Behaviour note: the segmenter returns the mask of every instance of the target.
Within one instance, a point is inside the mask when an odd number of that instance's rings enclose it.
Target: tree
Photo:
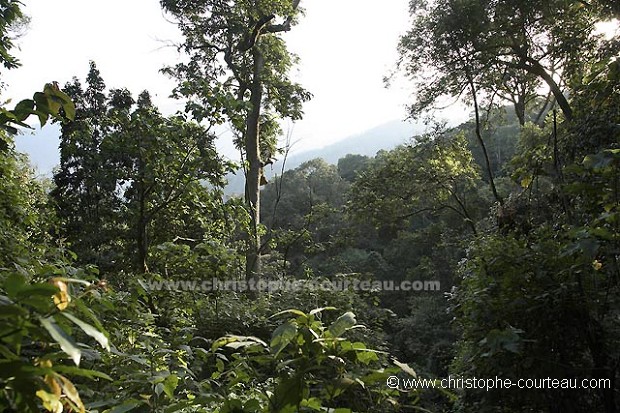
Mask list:
[[[423,98],[416,103],[416,110],[432,104],[443,94],[455,97],[465,93],[475,110],[479,102],[493,109],[489,102],[512,89],[504,89],[504,81],[517,75],[533,83],[536,94],[545,86],[550,92],[553,117],[521,128],[519,153],[511,162],[515,180],[524,188],[511,194],[496,214],[497,231],[481,233],[468,244],[467,258],[459,263],[462,277],[453,297],[452,312],[461,336],[452,372],[467,376],[492,376],[499,372],[506,377],[583,377],[609,380],[613,388],[576,392],[486,392],[466,391],[461,398],[462,411],[594,411],[617,412],[618,353],[613,344],[618,341],[617,304],[618,277],[617,254],[618,237],[617,186],[618,150],[618,113],[617,90],[620,77],[616,59],[618,38],[605,41],[593,34],[595,23],[612,15],[611,3],[570,1],[531,2],[515,1],[479,2],[454,0],[436,2],[420,12],[419,31],[413,30],[404,44],[417,60],[410,67],[417,76],[425,62],[435,68],[437,83],[420,78]],[[475,124],[485,126],[483,110]],[[523,124],[523,108],[517,108],[517,116]],[[542,310],[546,317],[536,317]]]
[[[224,175],[229,167],[217,155],[214,145],[215,137],[199,125],[186,121],[182,116],[164,117],[152,103],[148,92],[143,92],[136,103],[127,89],[115,89],[106,94],[105,85],[95,65],[91,62],[91,69],[87,79],[88,87],[84,91],[77,78],[65,88],[78,104],[78,115],[74,123],[63,126],[61,140],[61,166],[55,177],[56,187],[52,194],[58,206],[58,210],[65,223],[65,232],[79,256],[87,262],[96,262],[104,268],[116,267],[127,257],[134,257],[129,264],[139,272],[148,272],[147,259],[152,242],[162,243],[178,237],[203,237],[207,226],[205,218],[195,216],[199,212],[207,215],[219,209]],[[159,220],[160,231],[155,231],[152,225]]]
[[[205,235],[206,225],[197,230],[191,228],[198,222],[209,222],[199,215],[212,215],[222,197],[223,177],[230,166],[218,157],[214,143],[215,137],[203,128],[180,117],[164,118],[151,102],[147,92],[143,92],[138,99],[136,108],[129,115],[129,124],[122,129],[118,149],[123,149],[126,167],[123,179],[128,185],[123,195],[129,220],[133,225],[139,271],[148,272],[147,255],[152,241],[161,243],[174,237],[195,237],[203,239]],[[152,225],[158,221],[157,229]]]
[[[265,238],[267,242],[273,240],[285,263],[290,263],[295,269],[304,269],[302,265],[308,261],[307,250],[314,250],[314,259],[322,257],[318,251],[335,252],[332,244],[338,233],[344,226],[342,210],[345,194],[350,185],[340,177],[336,167],[328,164],[323,159],[314,159],[304,163],[295,169],[286,171],[282,176],[276,178],[265,187],[263,195],[262,219],[268,229]]]
[[[463,134],[452,136],[438,129],[435,132],[419,139],[411,145],[398,147],[394,150],[376,158],[371,168],[359,177],[352,187],[348,203],[348,210],[362,220],[368,220],[377,226],[395,231],[403,222],[420,215],[434,215],[444,210],[457,214],[472,232],[476,234],[475,217],[469,207],[469,195],[479,178],[471,153],[467,148],[467,143]]]
[[[592,52],[600,38],[594,35],[595,23],[603,16],[609,16],[610,12],[598,3],[589,4],[572,0],[534,1],[512,0],[493,1],[463,0],[442,0],[430,2],[413,0],[410,7],[414,20],[412,29],[401,40],[399,46],[401,57],[399,65],[416,83],[416,101],[411,107],[412,116],[416,116],[432,107],[442,98],[462,99],[474,108],[476,136],[484,154],[490,186],[497,201],[503,205],[503,199],[497,191],[484,135],[488,120],[484,116],[484,107],[490,113],[499,98],[512,102],[521,125],[527,121],[526,115],[535,106],[541,105],[539,97],[540,90],[549,89],[549,95],[544,97],[537,119],[545,114],[549,107],[558,105],[567,121],[573,119],[573,109],[567,96],[568,82],[583,75],[584,62],[592,62],[597,58]]]
[[[51,229],[52,224],[45,192],[41,183],[36,181],[26,158],[11,148],[3,152],[0,156],[0,213],[0,268],[9,267],[21,257],[31,254],[35,256],[40,254],[40,247],[48,237],[47,231]],[[0,137],[7,133],[0,131]]]
[[[599,39],[593,35],[594,25],[600,18],[603,11],[593,5],[571,0],[536,1],[504,0],[498,2],[465,0],[442,0],[434,2],[423,2],[415,0],[410,3],[414,20],[413,28],[400,41],[401,63],[407,74],[418,81],[419,91],[411,112],[416,113],[429,107],[441,96],[461,97],[468,88],[470,93],[478,92],[488,98],[497,93],[513,101],[520,120],[525,121],[525,105],[535,96],[542,85],[547,87],[567,119],[571,119],[573,111],[565,94],[566,83],[573,76],[579,74],[583,61],[592,59],[592,47]],[[434,70],[433,77],[423,76],[425,70]]]
[[[363,155],[348,154],[343,158],[339,159],[337,164],[338,170],[339,175],[346,181],[350,182],[354,182],[358,176],[370,167],[372,160],[371,158]]]
[[[236,142],[245,157],[246,188],[245,198],[251,222],[246,263],[246,276],[251,277],[260,273],[260,256],[263,248],[260,232],[260,190],[263,166],[275,155],[277,136],[280,132],[278,117],[296,120],[302,117],[301,104],[310,98],[309,93],[288,78],[288,72],[297,59],[287,49],[281,34],[292,29],[300,13],[299,0],[279,0],[267,2],[230,2],[219,0],[201,0],[182,2],[170,0],[161,0],[162,7],[175,17],[186,40],[180,48],[189,55],[189,61],[166,69],[165,72],[179,79],[180,83],[175,92],[177,96],[188,98],[187,109],[199,121],[206,119],[212,123],[228,122],[236,136]]]
[[[14,46],[10,33],[12,26],[19,22],[24,17],[21,8],[21,2],[16,0],[0,0],[0,62],[5,68],[10,69],[19,67],[20,63],[14,56],[10,54],[11,50]]]
[[[114,247],[120,223],[116,220],[115,215],[120,209],[120,200],[116,193],[118,182],[114,165],[110,165],[111,159],[106,153],[105,139],[110,129],[106,115],[107,107],[106,86],[94,62],[91,62],[85,90],[77,78],[65,86],[64,91],[71,97],[77,108],[74,122],[63,124],[61,128],[60,157],[60,168],[54,175],[55,187],[51,194],[56,203],[58,214],[64,224],[64,232],[75,251],[82,261],[99,265],[104,269],[114,265],[118,259],[118,246]]]

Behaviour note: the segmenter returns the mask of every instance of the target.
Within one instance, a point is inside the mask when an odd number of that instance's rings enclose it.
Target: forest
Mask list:
[[[409,0],[410,26],[398,43],[392,76],[405,76],[413,94],[404,113],[394,115],[425,120],[426,132],[376,156],[348,155],[333,165],[316,158],[266,180],[264,169],[289,155],[283,121],[299,121],[312,94],[291,75],[299,59],[287,49],[286,37],[304,17],[305,0],[160,0],[161,11],[178,25],[184,41],[177,46],[186,58],[160,69],[178,85],[171,93],[186,109],[171,116],[161,113],[148,90],[134,96],[124,85],[108,85],[94,60],[66,84],[31,85],[32,99],[0,103],[0,412],[15,413],[195,413],[393,412],[518,413],[620,412],[620,36],[620,3],[614,0]],[[60,129],[60,164],[49,179],[35,175],[27,157],[15,150],[15,136],[34,125],[56,124]],[[28,23],[28,5],[16,0],[0,0],[0,76],[21,66],[14,36],[16,28]],[[216,126],[227,125],[242,156],[240,163],[227,160],[216,149]],[[434,115],[447,101],[466,105],[470,118],[462,125],[451,126]],[[245,177],[245,194],[225,195],[226,175],[236,171]],[[615,24],[615,31],[600,31],[604,22]]]

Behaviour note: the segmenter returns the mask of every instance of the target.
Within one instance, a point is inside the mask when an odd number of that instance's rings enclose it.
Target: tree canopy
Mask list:
[[[181,59],[163,70],[178,81],[173,94],[185,102],[187,111],[169,115],[158,110],[150,93],[109,86],[93,61],[84,81],[74,77],[61,88],[54,80],[13,108],[0,107],[0,411],[10,413],[146,413],[449,412],[616,413],[620,406],[620,65],[620,32],[599,34],[599,24],[620,16],[617,0],[410,0],[411,28],[400,40],[397,68],[413,80],[409,116],[427,116],[426,132],[369,157],[350,153],[334,164],[313,158],[292,169],[285,165],[268,183],[263,170],[277,155],[283,120],[299,120],[310,94],[290,78],[298,59],[287,50],[285,36],[303,16],[300,0],[161,0],[162,9],[182,30]],[[51,180],[34,174],[26,156],[16,151],[13,138],[32,119],[55,123],[60,132],[60,163]],[[242,154],[247,187],[243,198],[225,194],[225,176],[239,167],[219,155],[215,136],[226,124]],[[0,0],[0,61],[6,70],[19,66],[10,30],[25,16],[21,2]],[[456,99],[472,111],[467,122],[447,127],[432,110]],[[453,378],[462,379],[464,387],[445,386]]]

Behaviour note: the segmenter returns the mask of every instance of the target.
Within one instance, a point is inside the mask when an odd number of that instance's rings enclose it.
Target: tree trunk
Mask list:
[[[148,273],[147,259],[148,249],[147,230],[147,226],[145,221],[141,218],[138,225],[137,244],[137,250],[138,255],[137,260],[138,270],[142,273]]]
[[[251,226],[248,241],[248,250],[246,254],[246,279],[254,278],[260,273],[261,267],[260,253],[261,241],[259,232],[260,218],[260,183],[262,171],[262,165],[260,155],[260,121],[262,98],[262,85],[261,74],[264,64],[264,58],[257,45],[253,46],[252,52],[254,61],[253,68],[253,78],[250,90],[250,100],[251,108],[246,121],[245,146],[248,168],[246,178],[245,199],[251,218]]]
[[[514,103],[516,115],[517,115],[520,126],[524,126],[526,122],[526,108],[525,99],[522,95],[518,95]]]
[[[494,176],[487,148],[482,135],[480,113],[478,102],[477,92],[473,78],[469,72],[467,76],[471,91],[475,114],[475,135],[482,150],[489,179],[489,183],[494,197],[499,204],[503,206],[504,204],[503,198],[500,196],[496,188]]]
[[[145,202],[146,204],[144,189],[144,182],[140,183],[139,215],[137,225],[136,241],[137,251],[137,269],[139,272],[144,274],[149,272],[147,264],[148,246],[148,238],[147,229],[148,225],[145,208],[146,208]]]
[[[540,62],[528,56],[523,55],[520,51],[515,49],[517,56],[521,57],[521,62],[517,64],[513,63],[506,63],[507,66],[524,70],[531,74],[538,76],[549,86],[550,90],[563,113],[566,119],[570,121],[573,119],[573,112],[570,104],[557,83],[553,78],[541,64]]]

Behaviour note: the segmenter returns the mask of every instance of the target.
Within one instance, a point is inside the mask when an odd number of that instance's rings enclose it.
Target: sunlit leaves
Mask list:
[[[108,339],[103,333],[96,328],[89,324],[81,320],[68,312],[61,313],[62,315],[70,320],[83,330],[85,333],[95,339],[105,350],[110,351],[110,347]]]
[[[335,337],[339,337],[345,332],[352,327],[356,325],[357,322],[355,316],[352,312],[348,312],[342,315],[331,324],[328,329],[331,334]]]
[[[280,312],[272,318],[286,318],[273,332],[269,350],[252,347],[239,347],[240,352],[231,356],[226,343],[233,343],[238,339],[232,335],[218,340],[212,349],[219,356],[217,360],[218,370],[214,377],[220,379],[228,378],[231,388],[241,382],[249,383],[269,369],[273,362],[278,367],[267,375],[266,399],[261,397],[271,411],[285,412],[310,411],[367,411],[380,403],[397,403],[391,396],[391,390],[384,391],[386,378],[399,370],[392,368],[375,370],[381,355],[385,353],[369,349],[361,342],[352,342],[344,338],[348,331],[357,326],[355,314],[346,312],[327,325],[323,321],[334,308],[327,307],[305,312],[294,308]],[[231,411],[235,408],[249,407],[241,400],[231,400],[222,407],[223,411]],[[357,407],[351,410],[341,408],[332,410],[343,405]],[[366,397],[369,392],[374,395],[372,400]],[[250,399],[252,406],[259,401]],[[238,338],[243,341],[249,338]]]
[[[41,324],[49,333],[52,338],[59,344],[61,348],[73,361],[76,365],[80,365],[81,355],[81,351],[73,339],[60,328],[53,318],[41,318],[39,320]]]
[[[43,92],[36,92],[32,99],[24,100],[18,103],[13,110],[7,110],[0,107],[0,128],[12,133],[17,133],[16,126],[30,128],[29,124],[23,123],[32,115],[37,116],[41,126],[45,125],[50,117],[61,120],[65,119],[72,120],[75,118],[76,111],[74,103],[68,95],[61,91],[55,83],[45,85]]]
[[[59,310],[62,311],[66,309],[71,301],[71,297],[69,294],[67,284],[61,280],[55,279],[53,281],[53,285],[58,288],[58,292],[53,296],[54,303]]]
[[[479,178],[479,174],[463,134],[454,135],[440,130],[421,138],[417,142],[383,153],[376,158],[374,165],[355,181],[350,192],[349,211],[358,219],[371,219],[376,226],[392,226],[419,214],[433,214],[446,209],[454,211],[467,220],[470,211],[466,209],[464,200],[470,195],[470,190]]]
[[[66,411],[85,412],[85,407],[77,387],[71,377],[111,380],[106,374],[97,371],[78,368],[79,364],[85,359],[91,360],[96,353],[87,346],[86,336],[96,337],[106,349],[110,348],[104,335],[94,327],[82,320],[84,306],[79,295],[92,285],[87,281],[66,277],[69,273],[73,276],[85,275],[85,271],[76,269],[63,263],[33,262],[21,258],[22,265],[15,264],[15,270],[11,272],[0,268],[0,289],[4,295],[0,295],[0,363],[4,382],[7,386],[0,390],[0,398],[8,401],[21,412],[32,413],[41,411],[34,400],[38,400],[41,406],[49,412]],[[36,282],[32,279],[45,279],[53,274],[58,276],[46,282]],[[100,324],[92,313],[87,313],[87,317]],[[69,283],[76,287],[70,290]],[[72,328],[73,323],[80,328]],[[74,314],[68,314],[70,308]],[[66,363],[67,358],[72,365]]]

